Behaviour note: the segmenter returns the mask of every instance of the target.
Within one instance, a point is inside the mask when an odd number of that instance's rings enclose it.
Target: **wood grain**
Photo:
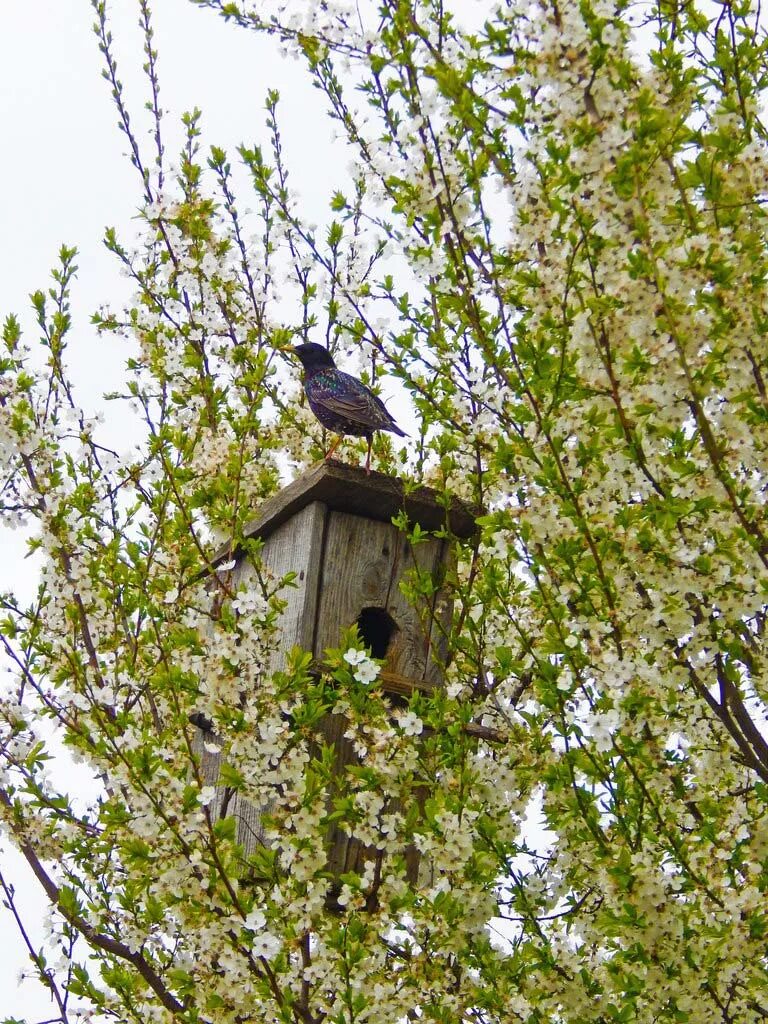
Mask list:
[[[267,667],[269,673],[285,668],[286,653],[296,644],[306,650],[313,650],[313,635],[319,586],[326,508],[322,503],[312,502],[279,527],[265,540],[260,559],[275,581],[295,573],[295,582],[284,587],[279,596],[287,603],[280,619],[281,641]],[[258,586],[257,572],[252,563],[241,555],[237,582],[246,586]]]
[[[430,661],[430,643],[431,625],[428,606],[418,609],[409,604],[398,586],[405,574],[416,567],[432,576],[437,570],[442,547],[441,541],[433,538],[411,548],[405,535],[392,525],[341,512],[330,512],[325,542],[313,653],[320,658],[326,648],[338,646],[341,632],[356,622],[363,609],[370,607],[384,609],[397,624],[386,655],[386,669],[416,679],[425,679]]]

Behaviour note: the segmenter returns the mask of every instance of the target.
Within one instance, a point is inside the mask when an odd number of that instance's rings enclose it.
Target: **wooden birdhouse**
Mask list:
[[[406,493],[401,480],[332,461],[312,469],[262,505],[246,529],[246,537],[262,540],[261,563],[278,579],[294,573],[294,585],[281,593],[287,603],[280,622],[281,643],[270,670],[282,669],[286,653],[296,645],[309,652],[321,667],[325,649],[338,647],[342,633],[355,623],[362,641],[376,658],[385,660],[380,686],[395,698],[440,686],[447,653],[445,639],[453,610],[439,587],[451,562],[451,543],[447,537],[470,538],[476,531],[474,516],[469,508],[456,500],[447,509],[436,493],[424,487]],[[331,828],[328,837],[328,866],[335,877],[349,870],[359,871],[370,851],[340,829]],[[238,838],[249,852],[263,837],[259,810],[235,799],[227,803],[227,812],[238,818]],[[344,766],[356,761],[351,743],[344,738],[345,722],[341,715],[328,715],[323,723],[323,739],[334,744],[339,779],[343,778]],[[415,569],[430,576],[435,585],[431,597],[412,606],[399,586]],[[237,555],[230,583],[235,590],[256,582],[256,572],[247,555]],[[392,524],[392,518],[404,511],[410,526],[417,525],[430,536],[412,546],[405,532]],[[216,785],[220,761],[207,742],[202,766],[208,783]],[[416,852],[408,874],[418,872]]]

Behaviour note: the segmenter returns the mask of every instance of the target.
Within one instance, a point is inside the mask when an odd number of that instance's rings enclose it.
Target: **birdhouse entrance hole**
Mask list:
[[[373,657],[379,659],[384,659],[387,654],[392,638],[398,628],[396,623],[385,609],[377,607],[367,607],[361,611],[356,621],[360,637],[364,645],[370,649]]]

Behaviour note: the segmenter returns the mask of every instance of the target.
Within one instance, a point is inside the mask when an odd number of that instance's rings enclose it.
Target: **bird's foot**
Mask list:
[[[342,439],[342,434],[336,437],[334,442],[324,457],[326,462],[330,460],[332,456]]]

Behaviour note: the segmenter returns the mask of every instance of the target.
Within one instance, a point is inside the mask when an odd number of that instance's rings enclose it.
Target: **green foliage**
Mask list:
[[[462,7],[410,0],[372,10],[352,5],[195,2],[290,49],[320,92],[354,172],[328,180],[328,215],[319,227],[307,223],[285,163],[279,93],[266,93],[264,132],[232,157],[218,145],[204,153],[201,111],[182,116],[183,143],[172,173],[165,154],[150,6],[140,0],[151,144],[137,134],[125,101],[104,3],[92,4],[105,76],[140,187],[141,231],[135,239],[109,227],[104,244],[134,285],[126,309],[100,308],[92,324],[127,345],[125,386],[109,400],[130,426],[134,448],[109,452],[68,367],[77,250],[62,245],[50,286],[31,293],[35,351],[14,314],[4,317],[0,355],[0,513],[42,565],[35,597],[27,604],[9,590],[0,596],[0,641],[12,682],[0,700],[0,816],[51,903],[55,935],[30,961],[66,1020],[66,995],[109,1019],[140,1021],[441,1022],[756,1022],[765,1019],[768,856],[765,626],[768,603],[766,346],[768,267],[765,209],[768,42],[752,6],[559,4],[489,6],[473,30]],[[305,650],[285,650],[279,626],[303,580],[292,571],[277,579],[262,565],[263,542],[246,535],[255,507],[328,447],[301,395],[290,345],[324,340],[345,367],[375,385],[385,372],[417,415],[406,444],[376,438],[376,468],[402,477],[406,493],[429,484],[446,510],[442,576],[419,566],[429,536],[404,513],[394,519],[415,562],[400,588],[441,661],[442,685],[387,695],[387,665],[366,651],[353,624],[318,665]],[[462,545],[449,528],[456,497],[478,507],[478,537]],[[70,756],[92,781],[85,795],[70,781]],[[339,451],[352,462],[361,444],[348,439]],[[236,160],[249,185],[238,190]]]

